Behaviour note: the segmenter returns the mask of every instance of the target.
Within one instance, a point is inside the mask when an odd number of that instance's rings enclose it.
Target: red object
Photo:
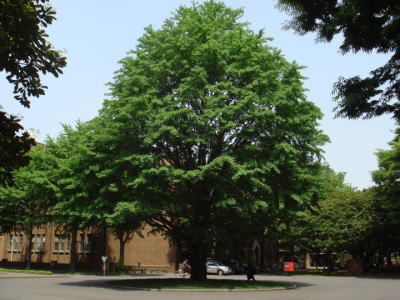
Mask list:
[[[284,266],[283,271],[286,272],[294,272],[295,270],[295,263],[293,262],[284,262]]]

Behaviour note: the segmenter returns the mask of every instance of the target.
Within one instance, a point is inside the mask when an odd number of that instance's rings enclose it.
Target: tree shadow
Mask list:
[[[400,274],[364,274],[366,275],[361,275],[349,276],[352,277],[358,278],[362,279],[364,278],[367,279],[371,279],[388,280],[400,280]]]
[[[260,281],[264,281],[274,283],[280,283],[284,284],[295,285],[296,287],[297,288],[313,286],[315,285],[310,283],[299,281],[290,281],[276,280],[272,280],[264,279],[262,280],[257,280]]]
[[[104,279],[100,278],[98,279],[84,280],[80,281],[68,282],[62,282],[58,283],[58,285],[67,286],[72,286],[91,287],[104,287],[104,285],[103,284],[108,281],[112,281],[112,279]]]
[[[72,286],[93,287],[101,287],[103,288],[107,286],[103,284],[110,281],[121,280],[139,279],[141,278],[145,279],[146,278],[158,278],[163,276],[163,274],[137,274],[127,277],[120,277],[122,278],[114,277],[110,278],[106,276],[98,275],[98,278],[94,279],[90,279],[78,281],[68,282],[62,282],[58,283],[59,285],[68,286]],[[114,288],[118,290],[120,289],[118,288]]]
[[[94,279],[78,281],[70,282],[62,282],[58,283],[59,285],[68,286],[92,287],[105,288],[115,290],[131,291],[133,289],[127,289],[123,287],[111,286],[105,285],[109,282],[120,280],[140,279],[140,276],[136,276],[131,278],[103,278],[99,276],[99,279]],[[292,281],[276,280],[258,279],[258,281],[273,283],[278,283],[282,284],[293,285],[298,288],[313,286],[315,284],[312,284],[300,281]],[[142,279],[150,279],[148,275],[147,277]],[[153,276],[157,278],[157,275]],[[185,290],[188,292],[189,290]]]

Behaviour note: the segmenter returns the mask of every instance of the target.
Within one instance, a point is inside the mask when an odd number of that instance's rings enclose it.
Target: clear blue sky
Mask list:
[[[32,100],[31,109],[25,109],[18,103],[12,99],[11,88],[2,75],[1,82],[1,104],[7,112],[23,116],[23,125],[40,131],[39,140],[43,141],[47,136],[56,137],[61,130],[61,123],[74,124],[77,120],[86,121],[94,117],[101,106],[107,90],[106,83],[112,80],[113,73],[118,67],[118,62],[131,49],[135,47],[137,39],[143,34],[143,28],[151,24],[155,28],[159,28],[165,19],[180,5],[190,5],[192,1],[180,0],[160,0],[144,1],[122,0],[109,1],[103,0],[52,0],[57,13],[57,20],[49,28],[50,40],[57,49],[63,49],[68,59],[68,64],[62,76],[56,79],[50,76],[46,77],[45,81],[49,88],[45,96]],[[394,121],[387,116],[365,121],[357,120],[334,119],[332,110],[334,106],[331,94],[333,84],[339,76],[367,75],[368,71],[384,63],[387,57],[374,54],[359,54],[342,56],[338,51],[339,39],[329,44],[315,42],[315,35],[299,36],[290,31],[285,31],[281,29],[283,23],[289,16],[275,8],[276,1],[254,0],[225,0],[226,4],[234,8],[241,7],[245,9],[243,20],[251,23],[251,28],[255,30],[264,28],[266,36],[274,38],[271,44],[280,49],[289,61],[295,61],[307,67],[302,73],[309,78],[303,83],[308,89],[308,98],[320,107],[325,116],[321,123],[321,128],[330,136],[331,142],[325,148],[326,160],[335,171],[346,172],[346,180],[355,187],[362,188],[372,186],[370,172],[378,167],[374,153],[378,149],[388,149],[387,143],[393,138]]]

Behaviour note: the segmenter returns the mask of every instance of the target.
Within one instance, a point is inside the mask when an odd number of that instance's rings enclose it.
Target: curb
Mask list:
[[[133,287],[121,286],[110,284],[106,282],[103,283],[104,286],[119,289],[129,290],[148,291],[152,291],[161,292],[165,291],[182,292],[244,292],[269,291],[290,290],[295,289],[298,287],[295,285],[290,286],[292,287],[285,288],[281,288],[259,289],[157,289],[147,288]]]
[[[0,279],[15,279],[22,278],[20,279],[33,278],[69,278],[69,276],[65,276],[43,275],[23,276],[7,275],[0,275]]]

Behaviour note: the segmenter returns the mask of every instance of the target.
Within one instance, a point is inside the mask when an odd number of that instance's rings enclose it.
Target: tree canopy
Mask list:
[[[0,0],[0,71],[4,71],[9,82],[14,85],[14,92],[16,100],[26,107],[30,106],[29,96],[38,97],[43,94],[46,87],[42,85],[40,78],[40,73],[45,74],[48,72],[57,77],[62,73],[62,68],[66,66],[66,58],[61,55],[60,51],[53,49],[47,38],[48,36],[44,29],[55,20],[55,12],[49,4],[49,0],[23,0],[19,1],[5,0]]]
[[[0,72],[14,88],[15,99],[26,107],[30,107],[30,96],[37,97],[44,95],[46,87],[41,82],[40,76],[49,72],[58,77],[62,72],[62,68],[66,66],[66,58],[61,55],[60,51],[54,50],[48,40],[45,28],[55,20],[55,12],[49,4],[49,0],[0,0]],[[24,155],[35,143],[24,130],[20,123],[20,118],[6,113],[0,108],[0,148],[2,155],[0,159],[0,185],[10,183],[12,170],[26,164],[28,160]]]
[[[387,150],[381,150],[376,153],[378,160],[379,169],[371,173],[374,181],[377,185],[377,191],[382,207],[385,211],[389,222],[391,223],[393,227],[399,228],[400,224],[399,218],[400,214],[400,199],[399,201],[400,190],[400,128],[397,128],[395,132],[395,137],[389,144],[391,149]]]
[[[333,0],[319,0],[315,1],[299,0],[278,0],[278,6],[289,12],[293,19],[287,23],[286,28],[294,29],[298,34],[305,34],[311,32],[316,32],[318,40],[329,42],[337,35],[343,35],[343,41],[340,47],[342,53],[363,51],[368,52],[376,51],[377,53],[390,54],[391,58],[383,66],[371,71],[369,76],[364,78],[357,76],[349,78],[341,78],[334,84],[334,91],[335,99],[338,103],[336,109],[337,116],[352,118],[370,118],[387,113],[392,114],[396,120],[400,120],[400,75],[399,71],[400,59],[400,5],[399,1],[385,0],[380,1],[368,0],[351,0],[347,1]]]
[[[57,195],[57,203],[54,208],[54,220],[65,230],[72,233],[74,238],[74,232],[93,226],[106,227],[111,230],[120,242],[120,265],[123,266],[124,254],[124,245],[138,232],[142,229],[143,220],[142,216],[133,212],[130,207],[124,204],[130,199],[127,183],[134,178],[129,174],[133,170],[128,168],[129,162],[119,157],[120,153],[116,151],[122,145],[118,145],[112,132],[108,131],[103,119],[95,118],[85,123],[79,122],[76,127],[64,126],[63,132],[54,140],[49,139],[46,144],[56,159],[57,167],[53,169],[52,177],[59,188]],[[70,270],[74,269],[75,259],[71,254]],[[77,242],[73,238],[71,242]]]
[[[269,46],[263,32],[252,32],[247,23],[239,22],[244,11],[229,8],[220,2],[209,1],[190,7],[180,7],[158,30],[148,27],[134,50],[120,62],[121,66],[111,84],[111,100],[106,101],[99,117],[103,122],[102,131],[111,135],[108,151],[103,154],[109,165],[123,166],[124,187],[127,192],[123,200],[136,212],[141,212],[150,216],[149,224],[172,239],[185,243],[191,253],[192,279],[205,279],[205,259],[209,243],[215,239],[215,226],[221,224],[220,218],[237,206],[249,210],[266,209],[282,209],[296,203],[308,203],[316,191],[317,174],[320,167],[321,147],[328,139],[317,127],[322,114],[314,104],[305,98],[300,66],[286,61],[278,49]],[[118,193],[118,185],[108,191]]]
[[[13,171],[13,180],[14,182],[12,186],[0,186],[0,232],[21,231],[25,233],[28,241],[26,255],[27,268],[30,268],[31,241],[34,227],[38,227],[50,221],[58,189],[53,180],[52,171],[56,166],[54,156],[46,152],[46,148],[42,145],[39,145],[28,152],[31,159],[28,165]]]
[[[3,111],[0,111],[0,154],[1,152],[0,161],[0,185],[10,184],[12,180],[12,171],[17,168],[25,165],[29,162],[29,158],[26,154],[35,144],[35,142],[23,128],[20,124],[20,119]]]
[[[361,192],[348,187],[333,192],[326,198],[318,202],[319,207],[316,212],[304,212],[300,222],[295,228],[296,234],[300,239],[300,246],[305,246],[305,249],[314,251],[317,253],[327,253],[347,251],[355,258],[359,258],[370,257],[376,249],[372,245],[372,238],[378,224],[379,218],[376,211],[375,198],[373,193],[365,191]]]
[[[393,238],[391,229],[379,200],[379,195],[375,188],[359,191],[344,183],[344,174],[334,172],[327,167],[323,175],[326,189],[324,194],[311,209],[307,209],[298,212],[288,225],[285,234],[282,238],[282,245],[296,253],[325,253],[329,259],[331,253],[349,253],[355,258],[361,260],[367,266],[372,262],[374,254],[386,252],[395,242]]]
[[[3,225],[2,230],[6,228],[10,229],[13,227],[17,229],[29,224],[40,225],[47,222],[48,216],[49,207],[55,203],[55,195],[58,189],[52,180],[52,171],[56,165],[53,156],[46,152],[44,145],[39,145],[30,150],[29,155],[31,159],[28,165],[24,167],[14,171],[14,184],[11,186],[4,186],[0,187],[0,196],[2,201],[0,205],[1,213],[1,224]],[[8,218],[9,222],[4,222],[4,218]]]

